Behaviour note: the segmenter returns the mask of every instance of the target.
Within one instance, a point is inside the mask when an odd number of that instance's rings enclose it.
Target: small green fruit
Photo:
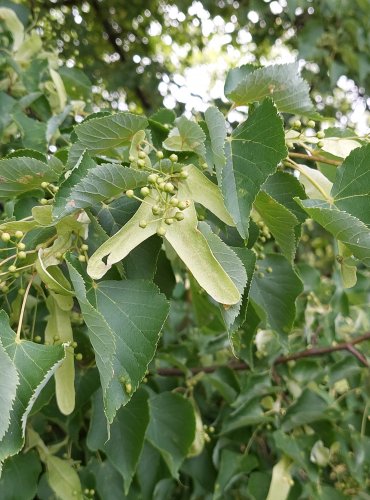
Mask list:
[[[144,229],[145,228],[147,227],[147,221],[143,220],[142,219],[139,223],[139,227]]]
[[[171,154],[169,158],[170,158],[171,162],[175,163],[178,162],[178,156],[175,154]]]
[[[135,162],[135,157],[131,155],[129,157],[129,162],[131,163]]]
[[[17,244],[17,248],[20,250],[24,250],[26,247],[26,245],[24,243],[20,242]]]
[[[183,213],[181,212],[177,212],[175,215],[175,219],[178,221],[182,221],[184,218],[185,217]]]
[[[320,148],[324,147],[324,142],[320,141],[317,143],[318,148],[319,147]]]
[[[301,128],[302,124],[300,120],[295,120],[293,124],[293,127],[297,129]]]
[[[79,255],[78,258],[79,261],[83,263],[84,262],[86,262],[86,257],[83,255]]]
[[[129,198],[133,198],[134,196],[134,191],[130,189],[131,190],[127,190],[126,192],[126,196]]]
[[[1,236],[1,240],[4,242],[9,242],[11,238],[10,234],[6,232],[3,232]]]
[[[82,244],[81,246],[81,250],[83,251],[87,251],[89,248],[87,244]]]
[[[163,160],[164,155],[165,154],[161,151],[157,151],[156,153],[156,157],[161,160],[162,158]]]
[[[75,356],[75,357],[77,361],[80,361],[84,358],[83,357],[82,353],[77,353]]]
[[[140,151],[138,154],[139,159],[143,159],[142,160],[146,158],[146,155],[144,151]]]
[[[308,127],[313,128],[315,127],[315,121],[311,120],[309,120],[307,124]]]
[[[41,336],[38,335],[34,337],[34,341],[37,343],[41,343],[42,339]]]
[[[174,197],[172,198],[171,198],[170,202],[169,202],[172,207],[177,207],[179,202],[178,198]]]
[[[15,265],[11,265],[12,266],[9,266],[8,270],[10,270],[8,271],[12,273],[16,272],[17,268]]]
[[[173,192],[175,188],[173,184],[170,182],[166,182],[168,183],[165,183],[164,187],[164,191],[169,192],[167,193],[171,193]]]
[[[187,171],[186,170],[182,170],[180,173],[180,178],[184,179],[188,178],[189,175]]]
[[[17,256],[19,256],[17,257],[21,260],[24,260],[27,256],[26,252],[24,251],[19,251]]]
[[[24,296],[25,294],[25,290],[24,288],[20,288],[18,289],[18,293],[20,296]]]
[[[157,230],[157,235],[163,237],[166,233],[166,229],[163,227],[159,227]]]
[[[323,139],[325,137],[325,133],[322,131],[318,131],[316,135],[318,139]]]
[[[152,211],[153,215],[160,215],[162,211],[162,209],[159,205],[155,205],[152,207]]]
[[[156,183],[157,179],[158,179],[158,175],[154,173],[150,174],[149,174],[147,179],[149,183],[153,184]]]
[[[187,201],[181,201],[178,203],[178,207],[180,210],[184,210],[189,207],[190,203],[189,200],[185,200]]]
[[[142,187],[140,191],[141,195],[144,197],[148,196],[150,193],[150,189],[147,187]]]
[[[165,189],[165,187],[166,183],[164,182],[159,182],[158,184],[158,188],[162,191],[166,190]]]
[[[46,205],[48,204],[48,200],[45,198],[44,198],[40,199],[41,206],[42,205]]]
[[[17,239],[21,239],[23,237],[24,233],[22,231],[18,230],[15,232],[15,236]]]
[[[173,224],[174,220],[173,218],[166,218],[165,221],[166,224],[169,225]]]
[[[143,159],[139,159],[137,163],[139,168],[144,168],[145,166],[145,161]]]
[[[49,185],[49,183],[44,181],[44,182],[41,183],[41,187],[44,189],[46,189]]]

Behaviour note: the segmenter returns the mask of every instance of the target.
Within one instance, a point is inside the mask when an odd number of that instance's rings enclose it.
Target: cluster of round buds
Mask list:
[[[268,240],[271,239],[271,234],[268,228],[263,221],[259,221],[258,224],[260,230],[259,237],[259,242],[264,243]]]
[[[158,225],[157,234],[163,237],[166,233],[166,227],[184,219],[184,212],[190,205],[190,200],[179,200],[177,196],[179,183],[188,177],[188,173],[185,169],[181,169],[180,172],[175,172],[167,173],[157,170],[148,174],[147,181],[147,185],[140,189],[141,199],[136,195],[133,189],[126,190],[126,196],[147,203],[146,198],[151,198],[152,214],[159,218],[149,222],[145,220],[139,221],[139,227],[143,229],[150,223],[156,223],[161,222]],[[173,154],[169,158],[172,163],[176,163],[178,159],[177,155]],[[158,159],[163,159],[163,152],[157,151],[156,155]]]

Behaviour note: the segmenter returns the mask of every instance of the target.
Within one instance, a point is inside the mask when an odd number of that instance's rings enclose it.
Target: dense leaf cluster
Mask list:
[[[370,457],[367,342],[370,250],[370,148],[368,137],[359,137],[351,130],[329,129],[317,131],[319,117],[295,63],[258,68],[245,66],[229,71],[224,90],[233,107],[248,106],[247,119],[231,131],[222,112],[212,105],[198,121],[161,109],[147,117],[126,112],[91,112],[90,83],[81,71],[58,66],[52,52],[44,52],[38,34],[25,30],[12,8],[0,8],[0,29],[5,48],[0,57],[1,148],[0,173],[0,374],[0,428],[0,498],[115,498],[248,498],[253,499],[346,498],[369,492],[368,467]],[[292,130],[283,126],[289,113],[301,117]]]

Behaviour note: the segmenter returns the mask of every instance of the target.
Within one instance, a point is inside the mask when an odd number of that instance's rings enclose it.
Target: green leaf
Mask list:
[[[282,123],[275,107],[270,99],[266,99],[251,115],[245,122],[238,126],[232,133],[230,144],[226,149],[227,162],[223,170],[222,190],[224,195],[226,206],[231,214],[242,237],[247,239],[250,213],[254,201],[263,184],[270,175],[274,173],[278,164],[287,154]]]
[[[291,262],[294,258],[296,247],[296,241],[294,229],[298,222],[297,217],[286,208],[265,192],[264,191],[260,191],[255,200],[254,207],[271,232],[286,258]]]
[[[4,465],[0,481],[0,497],[4,500],[13,500],[17,499],[26,500],[33,500],[36,496],[38,481],[42,469],[40,461],[35,451],[31,451],[26,454],[22,453],[8,459]]]
[[[51,294],[48,298],[46,302],[49,312],[49,317],[45,331],[45,342],[50,345],[62,343],[72,344],[73,340],[73,335],[71,323],[70,313],[73,306],[73,299],[68,296],[64,296],[57,298],[56,294]],[[74,384],[75,380],[74,353],[73,348],[69,345],[66,349],[66,357],[59,368],[56,371],[54,375],[55,381],[56,398],[59,410],[65,415],[69,415],[73,412],[75,405],[75,388]],[[57,336],[60,340],[55,340]]]
[[[226,123],[224,116],[217,107],[213,106],[207,109],[205,113],[205,120],[208,128],[211,144],[213,160],[219,184],[222,179],[222,170],[226,163],[226,159],[224,149],[225,141],[227,136]]]
[[[5,435],[0,443],[0,462],[17,453],[22,447],[24,443],[24,437],[27,418],[37,397],[50,378],[55,372],[65,357],[65,350],[62,345],[54,346],[39,345],[29,341],[23,340],[17,340],[15,333],[9,326],[8,317],[4,311],[0,311],[0,339],[4,348],[17,370],[18,376],[20,382],[17,388],[15,401],[12,408],[10,416],[10,424]]]
[[[22,137],[22,143],[24,148],[28,148],[36,150],[36,151],[45,152],[47,147],[46,134],[47,127],[46,124],[37,120],[30,118],[24,113],[20,111],[16,111],[18,112],[13,113],[13,117],[20,130]]]
[[[79,303],[84,320],[89,330],[89,337],[94,350],[96,363],[99,371],[104,398],[106,400],[106,394],[114,373],[113,366],[113,362],[116,348],[114,335],[106,320],[103,316],[88,300],[84,281],[82,277],[75,268],[70,260],[66,260],[70,276],[72,282],[76,297]],[[111,421],[113,420],[113,416],[111,416]]]
[[[18,18],[16,14],[12,9],[4,7],[0,7],[0,20],[3,21],[7,29],[11,32],[13,39],[13,50],[17,51],[24,39],[24,27],[22,23]]]
[[[163,147],[168,150],[180,152],[183,151],[193,151],[202,157],[206,157],[206,150],[204,144],[206,137],[203,131],[199,125],[183,116],[175,120],[175,127],[170,132],[167,139],[163,143]]]
[[[326,202],[319,200],[307,200],[303,201],[297,200],[300,205],[308,214],[312,218],[322,226],[337,239],[343,243],[352,253],[356,257],[363,262],[366,266],[370,266],[370,230],[362,221],[346,212],[338,209],[335,205],[330,205]]]
[[[142,186],[147,183],[147,174],[118,164],[113,164],[105,163],[98,165],[85,153],[80,161],[72,171],[70,176],[62,183],[54,201],[53,216],[59,219],[72,212],[82,208],[86,208],[118,195],[128,189],[134,189]]]
[[[0,419],[0,443],[10,424],[10,418],[11,412],[16,395],[17,386],[19,385],[19,377],[16,368],[8,354],[0,342],[0,402],[1,406]]]
[[[237,106],[246,105],[256,101],[260,101],[267,97],[272,97],[279,111],[294,114],[304,115],[315,118],[319,117],[315,110],[309,95],[309,87],[306,81],[300,76],[298,63],[291,63],[280,65],[274,65],[256,69],[253,71],[242,72],[234,75],[233,82],[229,84],[226,95]]]
[[[171,473],[174,478],[178,478],[178,470],[186,457],[195,437],[196,424],[194,410],[192,405],[189,401],[179,394],[167,392],[166,391],[149,399],[150,417],[150,422],[148,427],[146,436],[149,441],[161,454]]]
[[[109,424],[113,421],[117,409],[128,402],[144,377],[148,366],[154,355],[161,331],[168,314],[168,304],[165,298],[152,283],[141,280],[113,281],[105,281],[95,285],[92,293],[93,303],[87,297],[83,279],[69,261],[68,263],[69,271],[84,318],[90,332],[90,337],[96,356],[96,360],[102,381],[105,410]]]
[[[335,180],[332,189],[331,194],[334,198],[334,203],[339,209],[352,215],[359,219],[366,224],[370,226],[370,170],[369,166],[370,162],[370,143],[360,148],[356,149],[346,158],[341,166],[337,168]]]
[[[114,375],[107,393],[106,412],[109,420],[113,421],[111,417],[119,407],[127,403],[137,389],[147,370],[148,366],[154,355],[161,331],[168,314],[169,306],[167,301],[154,284],[141,280],[128,280],[126,281],[105,281],[98,284],[94,291],[97,309],[105,319],[113,333],[116,347],[113,360]]]
[[[45,458],[47,470],[47,478],[50,486],[60,500],[70,500],[72,499],[83,500],[83,497],[80,479],[75,469],[70,464],[68,461],[52,455],[46,454]]]
[[[138,390],[129,403],[118,411],[115,419],[110,429],[110,437],[108,441],[104,435],[98,447],[104,452],[110,462],[122,476],[124,480],[125,493],[128,493],[142,450],[144,443],[144,439],[149,420],[148,394],[143,390]],[[93,416],[89,433],[95,425],[95,433],[101,433],[101,428],[105,426],[101,418],[95,422]],[[102,396],[100,392],[98,402],[94,404],[100,404],[99,414],[104,417]]]
[[[148,125],[148,121],[145,117],[124,112],[109,116],[93,119],[85,122],[77,126],[75,130],[79,140],[88,150],[97,153],[129,143],[137,131],[145,129]]]
[[[262,186],[263,191],[267,192],[269,195],[295,215],[299,222],[303,222],[306,220],[307,216],[305,212],[296,202],[294,198],[297,197],[303,200],[307,198],[305,191],[298,179],[290,173],[278,171],[271,175]]]
[[[91,89],[92,85],[91,82],[85,73],[76,67],[70,68],[66,66],[63,66],[57,69],[63,81],[64,86],[68,96],[74,100],[88,100],[91,96]]]
[[[61,172],[36,159],[25,157],[17,157],[13,158],[0,160],[0,198],[9,198],[40,188],[42,182],[52,182],[58,179]]]
[[[268,254],[265,259],[256,261],[259,268],[259,272],[254,274],[253,280],[250,293],[250,297],[265,313],[272,328],[281,333],[287,333],[291,330],[295,316],[296,309],[295,304],[296,299],[303,289],[302,283],[287,260],[283,256],[276,254]],[[270,267],[272,271],[269,273]]]

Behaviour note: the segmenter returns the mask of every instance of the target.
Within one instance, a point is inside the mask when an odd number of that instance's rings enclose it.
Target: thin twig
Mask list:
[[[25,291],[25,292],[22,303],[19,320],[16,335],[15,341],[18,343],[20,342],[20,337],[23,319],[26,304],[28,295],[35,275],[32,275]]]
[[[289,152],[289,157],[305,159],[305,160],[319,162],[337,166],[341,165],[342,161],[330,159],[316,155],[308,155],[303,153]]]
[[[340,343],[336,345],[325,347],[317,347],[304,350],[285,356],[280,356],[275,360],[274,365],[286,364],[287,362],[310,357],[318,357],[340,351],[347,351],[354,355],[364,366],[369,367],[368,362],[364,355],[354,347],[355,345],[365,341],[370,340],[370,332],[368,332],[363,335],[355,338],[348,342]],[[202,367],[201,366],[188,368],[188,371],[193,375],[197,374],[201,372],[208,373],[214,373],[218,368],[227,367],[233,370],[238,371],[249,370],[250,368],[248,364],[244,362],[237,363],[233,362],[226,365],[213,365]],[[182,370],[175,368],[159,368],[150,375],[171,376],[183,376],[187,374]]]

